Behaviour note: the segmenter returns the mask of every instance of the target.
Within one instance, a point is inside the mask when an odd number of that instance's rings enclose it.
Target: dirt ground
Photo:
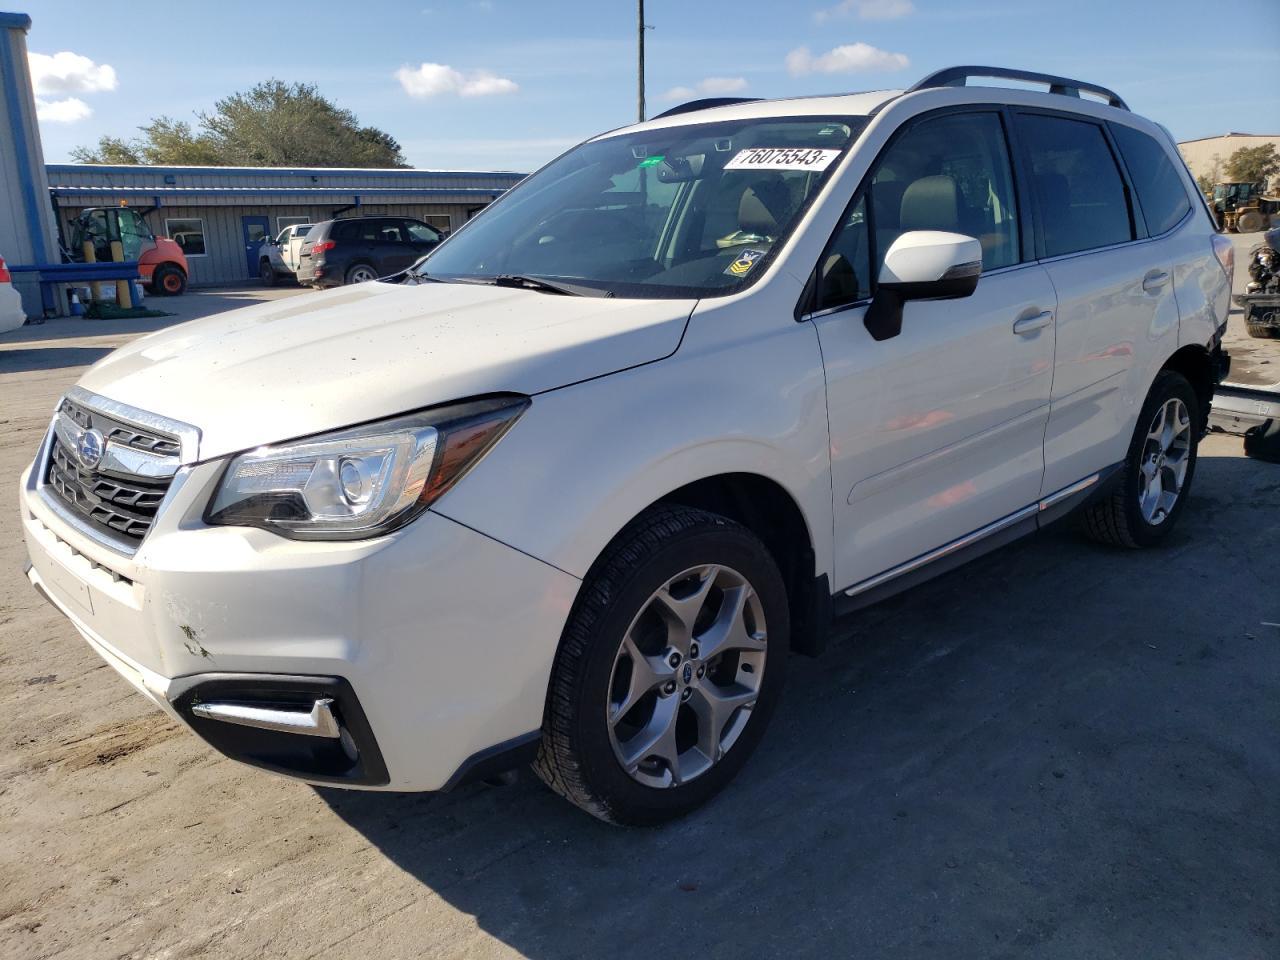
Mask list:
[[[1117,552],[1088,544],[1062,525],[856,616],[821,660],[794,659],[783,704],[761,749],[732,788],[696,816],[657,831],[622,831],[599,824],[551,795],[530,776],[509,787],[473,787],[445,797],[348,793],[289,782],[224,760],[160,714],[118,677],[26,583],[13,490],[60,393],[109,348],[154,326],[62,321],[0,337],[0,480],[9,507],[0,511],[0,879],[0,958],[386,958],[855,957],[1268,958],[1280,955],[1280,508],[1280,467],[1243,458],[1239,438],[1213,435],[1203,444],[1193,499],[1172,542],[1156,552]],[[188,316],[231,306],[252,294],[218,291],[172,301]],[[1280,369],[1280,351],[1255,341],[1236,371]]]

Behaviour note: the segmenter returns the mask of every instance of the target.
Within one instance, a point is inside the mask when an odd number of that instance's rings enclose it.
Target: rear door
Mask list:
[[[1044,493],[1052,493],[1125,458],[1137,415],[1155,371],[1148,369],[1153,356],[1168,356],[1177,348],[1178,312],[1172,285],[1173,263],[1165,246],[1147,241],[1140,211],[1132,201],[1132,188],[1105,122],[1080,115],[1018,110],[1015,118],[1037,212],[1036,239],[1038,253],[1057,293],[1057,341],[1050,416],[1046,431]]]

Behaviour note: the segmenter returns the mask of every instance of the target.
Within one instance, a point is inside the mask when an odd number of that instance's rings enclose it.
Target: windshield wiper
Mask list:
[[[555,282],[539,277],[514,274],[500,274],[492,278],[492,284],[496,286],[530,289],[544,292],[570,296],[585,296],[612,297],[612,292],[581,285]]]

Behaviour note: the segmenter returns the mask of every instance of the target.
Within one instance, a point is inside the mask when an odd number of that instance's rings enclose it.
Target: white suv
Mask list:
[[[228,757],[312,782],[400,790],[441,790],[530,761],[550,787],[604,820],[650,824],[688,812],[731,780],[761,738],[782,690],[789,652],[820,652],[830,620],[1078,508],[1092,535],[1129,548],[1159,543],[1184,510],[1222,356],[1232,260],[1169,136],[1108,91],[1070,80],[984,67],[936,73],[909,90],[774,101],[697,102],[583,143],[535,173],[411,270],[388,281],[254,306],[143,337],[98,363],[62,401],[20,492],[31,579],[120,674]],[[1043,82],[1049,92],[966,85],[975,76]]]

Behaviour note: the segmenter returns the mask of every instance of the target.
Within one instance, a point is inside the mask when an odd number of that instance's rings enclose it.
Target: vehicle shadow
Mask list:
[[[0,351],[0,374],[9,373],[48,370],[89,365],[97,361],[111,352],[112,348],[69,346],[71,347],[39,347],[30,349],[22,348]]]
[[[791,658],[785,699],[757,755],[725,794],[684,821],[652,830],[613,829],[575,810],[528,776],[508,788],[473,787],[442,797],[318,790],[333,811],[435,896],[473,918],[481,930],[530,958],[662,956],[757,957],[959,957],[1040,956],[1263,955],[1280,935],[1280,840],[1273,809],[1280,782],[1280,656],[1258,622],[1280,620],[1277,596],[1249,567],[1280,549],[1280,472],[1241,458],[1202,456],[1197,494],[1172,541],[1157,551],[1114,551],[1088,543],[1063,524],[845,620],[822,659]],[[1231,598],[1204,596],[1206,580],[1239,568]]]

